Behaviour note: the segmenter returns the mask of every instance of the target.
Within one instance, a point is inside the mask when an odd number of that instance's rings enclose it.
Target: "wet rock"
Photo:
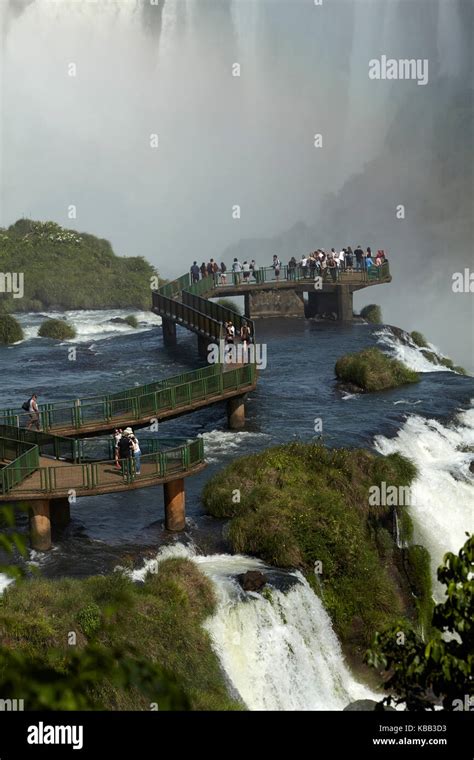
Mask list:
[[[373,700],[367,699],[360,699],[362,700],[357,700],[348,704],[343,710],[344,711],[395,711],[395,708],[383,705]]]
[[[259,591],[267,582],[267,578],[265,574],[259,571],[248,571],[244,573],[237,576],[237,578],[242,588],[246,591]]]

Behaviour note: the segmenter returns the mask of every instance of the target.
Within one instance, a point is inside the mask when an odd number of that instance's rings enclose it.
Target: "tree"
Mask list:
[[[438,580],[446,586],[446,598],[444,602],[435,606],[432,619],[432,631],[426,643],[406,622],[394,626],[382,633],[377,633],[372,647],[367,654],[367,661],[371,666],[384,669],[390,675],[384,683],[384,689],[391,693],[382,702],[406,703],[407,710],[419,710],[434,709],[435,704],[441,703],[445,710],[453,711],[470,708],[474,689],[474,536],[469,536],[458,555],[447,553],[437,573]]]

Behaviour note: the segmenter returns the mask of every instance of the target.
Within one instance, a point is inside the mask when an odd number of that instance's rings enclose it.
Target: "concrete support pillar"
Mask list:
[[[238,396],[227,400],[227,407],[228,425],[230,429],[235,430],[244,428],[245,424],[245,406],[244,402],[245,396]]]
[[[349,290],[349,286],[346,284],[341,284],[337,286],[337,289],[338,321],[352,321],[353,317],[353,293]]]
[[[37,551],[48,551],[51,547],[51,531],[50,508],[50,501],[47,499],[33,500],[30,505],[30,539],[32,548]]]
[[[176,324],[173,320],[162,317],[162,327],[164,346],[175,346],[177,342],[176,333]]]
[[[250,294],[245,292],[244,297],[244,313],[246,318],[250,319],[251,315],[250,298]]]
[[[184,479],[179,479],[168,482],[164,484],[165,522],[166,529],[170,531],[177,532],[184,530],[185,526],[185,496]]]
[[[50,504],[50,517],[53,530],[57,529],[60,530],[64,529],[70,522],[70,504],[68,498],[59,498],[57,499],[51,499]]]
[[[199,335],[197,336],[198,344],[198,352],[201,359],[207,359],[208,355],[208,347],[210,340],[205,336]]]

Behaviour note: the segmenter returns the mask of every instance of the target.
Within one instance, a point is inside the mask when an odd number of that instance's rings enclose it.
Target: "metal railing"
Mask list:
[[[162,412],[182,408],[195,402],[218,396],[231,388],[244,389],[255,382],[255,368],[250,363],[227,371],[223,373],[221,365],[214,365],[160,381],[155,391],[153,384],[132,389],[129,395],[117,398],[107,395],[76,400],[39,405],[40,413],[40,424],[43,432],[70,427],[76,431],[94,423],[104,423],[121,426],[126,421],[142,420]],[[0,423],[16,426],[22,425],[24,414],[15,414],[13,410],[0,411]]]
[[[222,334],[223,324],[223,320],[216,319],[197,309],[190,306],[183,302],[166,296],[156,291],[152,293],[153,305],[153,310],[165,319],[168,318],[192,331],[218,341]],[[182,291],[182,298],[185,292]]]
[[[45,467],[35,467],[39,475],[39,481],[33,484],[26,482],[26,478],[32,474],[31,468],[22,468],[20,463],[15,470],[19,475],[16,491],[23,495],[39,492],[53,496],[55,492],[63,492],[73,490],[79,493],[105,488],[114,491],[113,487],[122,483],[129,485],[136,481],[143,482],[166,478],[172,475],[184,475],[199,465],[205,463],[203,438],[197,438],[179,443],[141,456],[141,471],[138,475],[134,458],[119,459],[120,470],[114,460],[83,462],[79,464]]]
[[[346,268],[334,267],[326,267],[322,269],[318,267],[303,266],[290,267],[286,265],[281,265],[278,277],[273,267],[261,267],[249,273],[248,278],[244,277],[244,272],[226,271],[226,284],[223,283],[219,274],[204,279],[192,286],[194,287],[203,281],[205,289],[209,293],[209,285],[205,280],[212,280],[213,284],[212,289],[216,289],[228,287],[239,287],[243,285],[256,286],[271,282],[280,282],[285,281],[290,282],[313,281],[317,277],[322,277],[324,282],[330,283],[335,282],[356,281],[367,282],[386,279],[390,276],[389,261],[379,266],[373,264],[367,268],[364,263],[361,269],[354,268],[349,272]]]
[[[9,439],[1,436],[0,441],[0,460],[5,463],[0,470],[0,493],[5,494],[9,492],[20,484],[26,478],[38,469],[39,463],[39,450],[37,446],[23,441]]]
[[[55,435],[49,433],[8,425],[0,425],[0,439],[7,438],[21,442],[37,446],[39,455],[74,462],[80,461],[80,456],[78,446],[79,442],[74,439]]]

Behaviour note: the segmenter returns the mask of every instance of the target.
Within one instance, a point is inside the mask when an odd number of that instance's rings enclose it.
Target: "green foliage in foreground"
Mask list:
[[[410,332],[410,336],[415,344],[419,347],[422,348],[428,348],[428,343],[426,339],[423,334],[417,331]]]
[[[17,342],[23,339],[24,335],[21,326],[15,318],[10,315],[0,313],[0,344],[4,344],[9,345]]]
[[[7,229],[0,228],[0,272],[24,272],[24,297],[15,299],[11,296],[5,296],[9,311],[28,311],[80,309],[131,308],[150,309],[151,299],[150,285],[152,277],[156,276],[156,270],[142,256],[120,257],[115,255],[109,242],[92,235],[62,228],[54,222],[43,222],[21,219]]]
[[[400,361],[387,356],[377,348],[373,347],[353,354],[348,354],[337,360],[335,367],[335,372],[338,379],[356,386],[362,390],[369,392],[381,391],[399,386],[406,383],[419,382],[419,375],[407,367]]]
[[[63,340],[72,339],[76,337],[76,331],[74,327],[63,320],[59,319],[48,319],[41,324],[38,332],[39,336],[49,338]]]
[[[241,705],[230,698],[207,632],[201,625],[214,609],[215,601],[210,581],[189,560],[176,558],[160,562],[157,574],[148,575],[143,584],[135,584],[119,573],[82,580],[71,579],[49,580],[42,579],[20,580],[6,589],[0,601],[0,692],[3,698],[23,698],[27,709],[69,709],[148,710],[156,702],[159,709],[230,710],[241,709]],[[76,635],[76,645],[70,646],[70,632]]]
[[[240,458],[212,478],[203,489],[203,503],[209,513],[218,518],[231,518],[227,536],[234,551],[255,555],[272,565],[284,567],[300,567],[324,602],[339,636],[354,653],[362,655],[375,633],[403,614],[412,603],[412,590],[405,575],[398,571],[395,562],[398,551],[392,537],[390,507],[369,506],[369,488],[384,481],[388,485],[408,486],[416,474],[415,466],[399,455],[379,457],[362,450],[328,449],[321,445],[292,443]],[[314,571],[316,561],[322,563],[322,573],[316,577]],[[232,499],[240,492],[240,501]]]
[[[445,587],[445,601],[434,608],[432,624],[435,635],[425,642],[403,621],[375,637],[374,644],[367,654],[367,662],[374,667],[384,669],[390,676],[384,680],[384,688],[393,694],[395,703],[406,702],[409,710],[420,710],[433,709],[435,701],[441,701],[444,709],[452,711],[473,709],[469,701],[473,697],[474,677],[474,537],[470,536],[458,554],[447,553],[438,571],[438,579]],[[383,701],[390,702],[392,698],[388,697]],[[441,634],[449,634],[446,638]]]
[[[360,313],[360,317],[371,323],[381,324],[383,322],[382,313],[380,306],[375,304],[369,304],[362,308]]]
[[[235,312],[240,315],[241,313],[241,309],[237,304],[236,302],[231,299],[227,298],[219,298],[221,299],[217,299],[216,303],[223,307],[231,310]]]

